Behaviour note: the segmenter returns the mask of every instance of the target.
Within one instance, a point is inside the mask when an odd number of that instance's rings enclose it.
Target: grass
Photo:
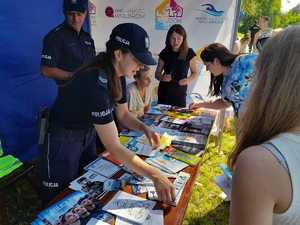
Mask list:
[[[193,188],[192,194],[185,216],[183,224],[186,225],[228,225],[229,209],[229,204],[223,201],[220,196],[221,192],[219,188],[213,182],[215,176],[221,174],[218,164],[226,161],[228,155],[231,150],[234,143],[234,136],[230,131],[223,134],[223,138],[221,151],[219,153],[214,144],[213,138],[210,138],[207,151],[203,157],[198,177]],[[26,179],[22,179],[18,181],[11,187],[0,194],[0,225],[26,225],[32,222],[41,208],[41,203],[36,192],[31,184]],[[37,178],[34,173],[30,175],[33,180]]]
[[[27,179],[20,179],[4,191],[0,193],[1,197],[0,198],[0,225],[26,225],[30,224],[35,218],[37,214],[41,209],[41,202],[38,196],[37,191],[33,186],[31,182]],[[38,179],[34,171],[29,175],[32,181],[36,181]]]
[[[219,153],[218,150],[214,145],[213,137],[212,139],[211,137],[208,146],[207,151],[203,157],[203,158],[198,177],[193,188],[192,194],[185,216],[183,224],[186,225],[216,225],[214,224],[223,225],[227,225],[229,220],[229,203],[222,201],[224,200],[220,197],[221,191],[218,186],[214,183],[214,177],[221,174],[221,170],[218,168],[219,163],[226,163],[227,158],[233,147],[235,141],[235,137],[232,133],[232,131],[229,131],[223,134],[222,146]]]

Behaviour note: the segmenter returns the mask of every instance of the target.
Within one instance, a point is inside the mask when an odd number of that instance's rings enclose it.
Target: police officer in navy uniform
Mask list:
[[[47,34],[43,41],[43,47],[41,59],[41,71],[44,76],[54,79],[58,85],[58,95],[53,107],[50,112],[50,126],[44,142],[40,147],[40,159],[41,187],[42,197],[45,203],[52,198],[68,185],[71,180],[77,177],[79,171],[88,163],[97,158],[96,149],[96,131],[92,128],[86,128],[78,127],[79,120],[74,123],[68,123],[68,114],[64,115],[66,105],[68,101],[77,101],[73,97],[74,93],[68,93],[65,89],[76,70],[85,63],[90,60],[95,56],[95,49],[94,42],[89,33],[85,32],[82,27],[87,13],[88,4],[87,0],[64,0],[63,5],[63,9],[65,17],[65,21]],[[67,112],[70,114],[77,112]]]
[[[159,147],[159,135],[150,128],[141,122],[129,112],[126,97],[126,86],[125,77],[132,78],[136,72],[146,65],[152,65],[156,63],[149,51],[149,38],[145,30],[141,27],[132,23],[125,23],[117,26],[113,29],[108,42],[106,44],[106,52],[101,52],[95,57],[93,61],[84,66],[74,74],[72,81],[64,88],[64,95],[56,100],[56,104],[60,106],[64,105],[63,110],[56,112],[56,118],[60,118],[66,126],[73,125],[73,132],[77,130],[87,130],[95,127],[97,133],[106,149],[111,153],[113,157],[140,175],[148,177],[154,182],[159,199],[165,202],[169,202],[175,199],[175,193],[173,184],[155,168],[146,163],[134,153],[130,151],[120,143],[113,113],[114,112],[119,122],[124,126],[130,129],[144,132],[151,144],[155,147]],[[67,149],[62,146],[56,150],[49,145],[50,153],[44,160],[44,164],[49,166],[49,172],[54,171],[55,177],[53,182],[59,182],[68,170],[71,174],[70,167],[64,163],[70,160],[74,163],[75,155],[66,152],[74,152],[74,149]],[[71,180],[67,179],[64,181],[68,182]]]
[[[82,27],[87,13],[87,0],[64,0],[63,7],[65,18],[64,22],[52,30],[46,35],[43,41],[43,47],[41,59],[41,70],[43,75],[54,79],[60,84],[65,82],[59,82],[69,80],[72,76],[73,72],[85,62],[95,56],[95,49],[94,42],[89,33],[85,32]]]

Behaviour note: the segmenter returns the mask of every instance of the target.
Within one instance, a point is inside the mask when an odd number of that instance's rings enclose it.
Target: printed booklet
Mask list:
[[[167,172],[168,173],[176,173],[182,170],[187,167],[188,167],[188,164],[181,161],[175,159],[171,157],[168,154],[162,153],[157,156],[148,158],[145,161],[151,165],[158,168],[163,171]]]
[[[176,195],[174,202],[171,203],[172,206],[176,206],[178,203],[180,199],[183,192],[184,188],[190,177],[190,174],[189,174],[185,172],[180,172],[174,182],[175,188],[175,197]],[[152,187],[148,187],[148,198],[152,200],[156,200],[158,197],[155,189],[154,186]]]
[[[152,210],[156,203],[155,201],[151,201],[122,191],[119,191],[103,208],[103,210],[122,218],[128,221],[134,222],[140,224],[144,223],[150,213],[150,210]]]
[[[165,151],[167,154],[171,156],[171,157],[186,163],[192,166],[193,166],[197,165],[200,161],[200,157],[199,157],[195,155],[184,152],[176,149],[172,147],[168,147]]]
[[[153,147],[148,144],[139,142],[138,139],[134,138],[131,138],[125,145],[125,147],[139,155],[146,156],[150,156],[153,149],[151,148]]]
[[[76,224],[86,225],[97,224],[103,224],[107,225],[112,223],[114,217],[110,214],[101,210],[101,206],[98,199],[91,195],[87,195],[81,192],[73,192],[64,198],[38,214],[38,218],[31,223],[34,225],[53,225]]]
[[[206,145],[207,140],[207,136],[205,135],[191,133],[183,132],[176,130],[165,128],[154,126],[151,127],[155,130],[155,131],[161,135],[162,135],[165,133],[166,133],[171,136],[172,136],[172,141],[180,142],[185,143],[189,143],[202,145]]]
[[[102,158],[98,158],[83,168],[87,171],[92,171],[101,175],[108,178],[112,177],[112,176],[120,170],[120,167],[116,165],[109,161]]]
[[[151,210],[148,216],[143,224],[144,225],[164,225],[164,223],[163,210]],[[117,217],[116,220],[115,225],[138,225],[137,223],[133,223],[124,219],[120,217]]]
[[[86,193],[90,193],[96,191],[101,191],[103,188],[103,182],[109,179],[99,174],[92,171],[87,171],[87,172],[78,178],[71,182],[69,188],[70,188],[76,191],[81,191]]]

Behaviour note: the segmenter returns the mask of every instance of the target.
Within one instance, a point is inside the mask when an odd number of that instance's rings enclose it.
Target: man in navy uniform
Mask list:
[[[87,12],[87,0],[64,0],[63,9],[65,17],[65,21],[61,24],[49,32],[45,37],[43,41],[43,47],[41,65],[41,70],[42,74],[53,79],[63,81],[70,79],[72,76],[73,72],[85,62],[95,56],[95,49],[94,42],[89,33],[85,32],[82,28]]]
[[[65,21],[49,32],[45,37],[43,41],[43,47],[41,59],[41,71],[44,76],[54,79],[58,86],[58,95],[55,103],[50,112],[50,123],[49,128],[46,133],[44,143],[40,144],[40,156],[41,192],[44,203],[48,202],[52,198],[62,190],[68,186],[69,182],[77,177],[80,170],[86,165],[97,157],[96,150],[96,134],[94,129],[85,130],[76,128],[74,124],[65,124],[66,118],[61,118],[61,114],[66,110],[66,101],[76,101],[72,95],[66,94],[66,89],[68,89],[68,82],[72,82],[71,78],[75,71],[86,62],[95,56],[95,49],[94,42],[89,33],[85,32],[82,27],[87,13],[88,4],[87,0],[64,0],[63,6],[63,10],[65,17]]]

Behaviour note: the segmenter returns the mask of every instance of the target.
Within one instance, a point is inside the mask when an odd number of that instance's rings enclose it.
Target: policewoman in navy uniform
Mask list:
[[[188,85],[195,79],[197,75],[197,71],[195,54],[192,48],[189,48],[187,42],[187,37],[185,29],[179,24],[174,24],[176,25],[171,26],[167,33],[165,44],[166,44],[165,48],[161,51],[159,55],[159,59],[155,74],[156,79],[160,81],[158,89],[158,103],[163,104],[180,107],[186,107],[186,101],[187,89]],[[190,68],[191,72],[190,76],[187,76]]]
[[[101,52],[89,63],[77,71],[70,83],[63,88],[63,94],[57,99],[56,104],[64,109],[59,111],[55,112],[55,117],[60,119],[67,127],[69,123],[73,127],[72,132],[79,130],[88,130],[95,127],[97,133],[106,149],[119,161],[140,175],[145,176],[153,180],[155,186],[160,200],[167,202],[172,201],[175,197],[175,191],[172,183],[155,168],[149,165],[136,155],[124,147],[119,141],[118,133],[114,119],[113,112],[120,123],[124,126],[130,129],[144,132],[151,144],[156,148],[159,144],[159,135],[150,128],[131,115],[128,109],[126,97],[126,85],[125,76],[131,78],[133,77],[135,73],[146,65],[154,65],[156,63],[149,51],[149,38],[145,30],[141,27],[132,23],[125,23],[117,26],[113,29],[108,42],[106,44],[106,52]],[[63,146],[52,147],[51,142],[44,163],[48,169],[49,175],[51,182],[62,182],[65,186],[78,175],[78,171],[74,171],[75,167],[66,164],[78,164],[80,159],[79,155],[73,155],[74,150]],[[71,137],[68,142],[76,142]],[[66,133],[65,140],[70,137]],[[70,176],[65,174],[70,173]]]
[[[41,59],[41,68],[42,74],[50,78],[53,78],[58,84],[62,84],[71,78],[74,71],[78,68],[85,62],[95,56],[95,49],[94,42],[89,33],[85,32],[82,27],[87,13],[88,1],[86,0],[64,0],[63,9],[65,17],[65,21],[52,30],[44,37],[42,54]]]

